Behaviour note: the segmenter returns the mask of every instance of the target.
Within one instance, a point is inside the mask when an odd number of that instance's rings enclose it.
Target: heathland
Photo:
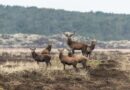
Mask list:
[[[79,63],[78,67],[80,71],[76,72],[73,68],[74,67],[68,66],[67,65],[66,70],[63,70],[63,66],[60,62],[58,57],[58,53],[51,53],[52,57],[52,66],[47,69],[46,71],[45,66],[45,64],[41,62],[39,66],[32,58],[30,52],[24,52],[26,51],[19,53],[4,52],[0,54],[2,57],[1,56],[0,71],[0,90],[130,90],[130,75],[129,77],[130,71],[130,53],[124,53],[116,51],[110,51],[106,52],[98,51],[92,53],[92,59],[87,61],[87,65],[89,65],[90,66],[87,71],[83,70]]]

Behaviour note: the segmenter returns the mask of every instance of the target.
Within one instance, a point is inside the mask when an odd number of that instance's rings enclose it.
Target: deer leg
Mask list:
[[[83,68],[87,70],[86,60],[82,62],[82,64]]]
[[[37,61],[38,66],[39,64],[39,62]]]
[[[84,49],[80,50],[82,51],[82,55],[85,55],[85,50]]]
[[[82,48],[81,51],[82,51],[82,55],[85,55],[85,48]]]
[[[48,64],[50,63],[46,62],[46,71],[48,67]]]
[[[91,53],[89,53],[89,57],[90,61],[92,58],[91,57]]]
[[[77,64],[73,64],[73,66],[76,72],[78,72],[79,71],[77,67]]]
[[[75,52],[73,48],[72,50],[72,54],[76,53]]]
[[[51,62],[49,62],[49,65],[52,66]]]
[[[82,50],[82,55],[84,55],[84,50]]]

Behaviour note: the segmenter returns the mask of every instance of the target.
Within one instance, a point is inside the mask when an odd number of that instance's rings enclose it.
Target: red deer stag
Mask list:
[[[87,44],[75,41],[74,42],[71,38],[75,33],[68,34],[64,33],[64,35],[68,38],[67,41],[68,46],[72,49],[72,53],[74,54],[75,50],[81,50],[83,55],[85,55],[85,51],[84,51],[87,46]]]
[[[36,48],[30,48],[33,59],[37,62],[38,65],[40,61],[41,62],[45,62],[46,64],[46,70],[49,64],[51,67],[51,61],[50,63],[51,57],[51,56],[47,54],[41,55],[43,54],[39,54],[35,52]]]

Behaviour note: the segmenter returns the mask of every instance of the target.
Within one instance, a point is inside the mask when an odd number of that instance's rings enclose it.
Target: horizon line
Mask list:
[[[8,7],[6,6],[14,7],[18,7],[29,8],[34,7],[38,9],[50,9],[57,10],[61,10],[69,12],[73,12],[86,13],[92,12],[93,13],[98,13],[99,12],[107,14],[112,14],[125,15],[130,15],[130,13],[125,13],[119,12],[121,13],[117,12],[111,12],[107,11],[109,12],[105,11],[97,10],[98,11],[94,10],[84,11],[72,10],[62,9],[56,8],[42,7],[34,6],[30,6],[16,5],[8,5],[0,4],[0,6],[3,6]]]

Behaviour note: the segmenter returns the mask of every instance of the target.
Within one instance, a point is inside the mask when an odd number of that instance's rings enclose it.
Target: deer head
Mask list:
[[[68,52],[68,56],[72,56],[73,54],[70,48],[66,48]]]
[[[91,44],[89,46],[91,49],[92,51],[94,49],[97,41],[95,38],[91,40]]]
[[[52,42],[49,42],[47,48],[49,51],[51,50],[52,46]]]
[[[63,49],[58,49],[58,50],[60,53],[64,51],[64,47]]]
[[[35,52],[36,48],[30,48],[31,52]]]
[[[92,45],[96,45],[97,41],[95,38],[93,39],[92,39],[91,43]]]

